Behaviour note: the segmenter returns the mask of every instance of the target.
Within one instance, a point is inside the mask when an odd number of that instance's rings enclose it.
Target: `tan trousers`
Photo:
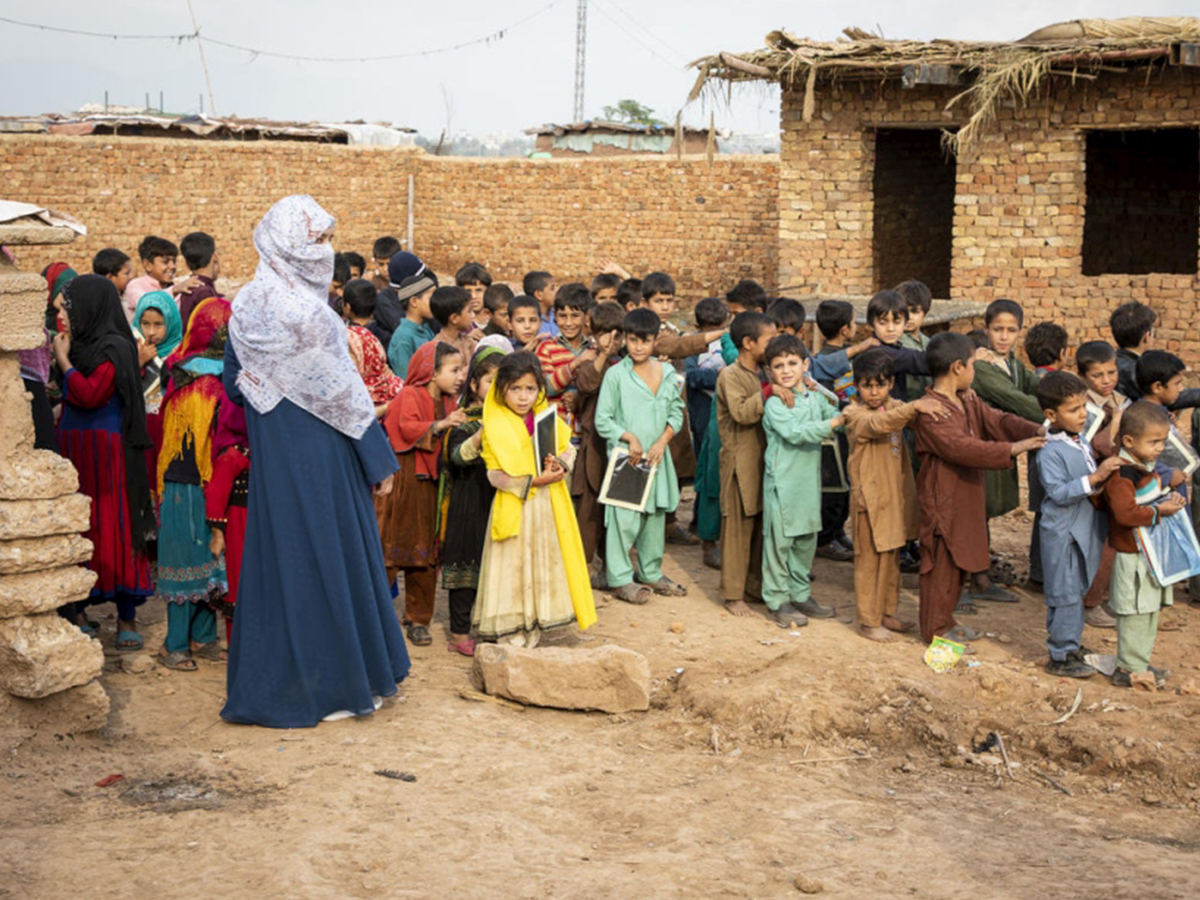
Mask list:
[[[881,628],[883,616],[896,616],[900,583],[899,549],[880,553],[876,551],[869,516],[865,510],[859,510],[856,514],[854,525],[855,546],[854,577],[856,603],[860,624],[867,627]]]
[[[745,515],[739,496],[736,502],[737,514],[723,515],[721,529],[721,596],[726,602],[740,600],[747,594],[752,598],[762,598],[762,568],[763,546],[762,515]]]

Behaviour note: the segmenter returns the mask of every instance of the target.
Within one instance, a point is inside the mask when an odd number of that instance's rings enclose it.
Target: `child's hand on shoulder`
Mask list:
[[[923,414],[936,418],[945,418],[949,416],[949,412],[943,404],[935,398],[928,395],[926,395],[913,402],[913,406],[919,414]]]
[[[1045,445],[1046,441],[1045,437],[1039,436],[1028,438],[1024,440],[1011,444],[1011,456],[1016,457],[1031,450],[1039,449]]]
[[[846,351],[847,358],[851,358],[872,348],[880,346],[880,341],[876,338],[872,336],[849,347]]]
[[[787,388],[777,384],[771,384],[764,390],[768,397],[773,396],[781,400],[788,409],[794,408],[795,402],[795,395],[793,391]]]
[[[1120,468],[1122,462],[1119,457],[1114,456],[1104,460],[1098,465],[1096,471],[1088,479],[1094,487],[1098,486],[1104,482],[1116,471]]]

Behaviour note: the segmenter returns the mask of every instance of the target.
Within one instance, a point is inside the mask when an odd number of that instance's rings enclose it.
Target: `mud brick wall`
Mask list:
[[[1159,313],[1158,345],[1181,355],[1190,366],[1200,368],[1200,339],[1196,256],[1200,229],[1171,239],[1187,241],[1194,263],[1186,274],[1083,274],[1084,211],[1087,203],[1085,164],[1088,131],[1200,127],[1200,72],[1161,66],[1150,71],[1139,67],[1127,75],[1102,73],[1092,82],[1053,79],[1028,106],[1000,108],[995,128],[958,160],[953,215],[950,299],[986,301],[1007,296],[1025,305],[1028,322],[1054,319],[1069,328],[1073,342],[1110,337],[1106,323],[1112,308],[1131,299],[1147,303]],[[944,110],[955,89],[928,85],[909,90],[876,79],[868,83],[845,80],[832,86],[823,81],[817,87],[815,113],[810,122],[803,122],[803,84],[783,92],[780,188],[780,281],[824,292],[869,294],[876,286],[873,191],[875,128],[952,128],[962,124],[961,112]]]
[[[6,196],[67,210],[88,224],[89,236],[61,251],[34,247],[44,258],[22,261],[23,268],[39,268],[60,254],[81,271],[90,271],[90,259],[101,247],[116,246],[135,257],[138,242],[151,232],[177,241],[189,231],[204,230],[215,235],[225,275],[238,280],[251,277],[258,259],[251,242],[253,227],[273,202],[290,193],[310,193],[338,218],[335,246],[369,256],[374,239],[388,233],[403,239],[406,234],[408,175],[414,175],[414,250],[439,273],[452,273],[466,261],[482,261],[497,279],[517,282],[530,269],[548,269],[560,280],[589,280],[604,262],[614,259],[636,274],[660,268],[674,275],[686,300],[729,289],[739,278],[752,277],[773,285],[777,279],[778,165],[777,157],[718,157],[710,167],[705,159],[497,160],[438,158],[416,151],[280,142],[237,143],[109,137],[0,136],[0,168]]]

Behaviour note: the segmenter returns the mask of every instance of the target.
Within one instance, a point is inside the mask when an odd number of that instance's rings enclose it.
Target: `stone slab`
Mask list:
[[[0,500],[0,540],[10,540],[22,538],[85,532],[89,529],[91,513],[91,498],[83,494],[76,493],[49,500]]]
[[[99,642],[88,637],[74,625],[54,612],[0,620],[0,689],[19,697],[36,700],[88,682],[101,675],[104,663],[103,651]]]
[[[109,697],[97,680],[36,700],[22,699],[0,691],[0,734],[18,739],[34,734],[77,734],[98,730],[107,723],[110,707]]]
[[[10,351],[35,348],[42,345],[45,340],[43,325],[47,293],[45,280],[35,273],[0,273],[0,350]]]
[[[92,542],[80,535],[60,535],[48,537],[0,541],[0,575],[20,574],[87,562],[91,559],[93,548]]]
[[[0,619],[21,615],[32,615],[56,610],[60,605],[87,598],[97,578],[96,573],[81,566],[63,566],[35,572],[11,575],[0,575]]]
[[[7,455],[0,453],[0,499],[9,500],[32,499],[49,499],[75,493],[79,488],[78,475],[70,461],[49,450],[38,450],[27,449]],[[30,440],[28,445],[32,446],[32,423],[30,419],[29,430]],[[4,418],[0,413],[0,422]]]
[[[478,644],[474,661],[476,678],[486,692],[525,704],[575,710],[599,710],[611,713],[645,710],[649,708],[650,686],[649,666],[645,657],[631,650],[614,646],[591,648],[542,648],[530,650],[497,644]]]

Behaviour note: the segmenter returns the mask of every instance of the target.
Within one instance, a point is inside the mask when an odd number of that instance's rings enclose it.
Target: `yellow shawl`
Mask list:
[[[483,412],[482,457],[488,469],[499,470],[516,477],[538,475],[532,440],[523,421],[496,396],[494,384],[485,401]],[[591,585],[576,518],[566,479],[549,486],[558,542],[579,628],[586,629],[597,622]],[[523,508],[522,499],[502,489],[496,493],[492,509],[491,538],[496,542],[519,535]],[[570,446],[570,429],[558,418],[557,452],[561,454]],[[539,395],[534,408],[535,414],[548,407],[544,392]],[[531,487],[528,495],[532,497],[538,489]]]

